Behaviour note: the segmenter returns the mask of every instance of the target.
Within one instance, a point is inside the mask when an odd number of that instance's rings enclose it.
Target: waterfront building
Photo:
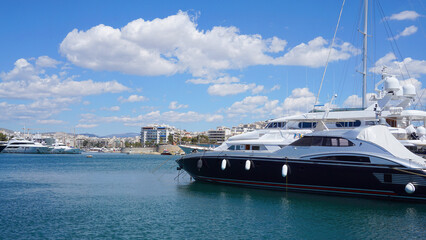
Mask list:
[[[207,135],[209,139],[211,142],[215,142],[219,144],[223,142],[228,138],[231,136],[231,131],[229,128],[225,127],[217,127],[217,129],[215,130],[209,130],[207,133]]]
[[[170,135],[174,136],[174,129],[171,127],[167,125],[149,125],[151,126],[142,127],[141,130],[141,140],[140,140],[142,145],[145,146],[149,144],[156,144],[167,143],[169,136]]]
[[[262,121],[260,121],[256,122],[247,124],[240,124],[231,128],[231,132],[232,136],[233,136],[245,133],[250,132],[257,130],[262,129],[266,126],[266,122]]]

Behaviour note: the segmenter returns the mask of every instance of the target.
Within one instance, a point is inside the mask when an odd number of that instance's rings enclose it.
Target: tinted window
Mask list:
[[[252,146],[252,150],[260,150],[260,146]]]
[[[296,141],[290,144],[290,145],[295,146],[311,146],[312,141],[312,137],[308,136],[304,136],[306,137],[303,137]]]
[[[228,150],[235,150],[235,145],[233,145],[229,147]]]
[[[317,157],[312,159],[330,160],[344,161],[361,162],[370,162],[369,158],[368,157],[354,156],[348,156],[342,155],[344,156],[331,156]]]
[[[322,144],[322,142],[323,138],[321,137],[314,137],[313,136],[311,145],[314,146],[321,146]]]
[[[318,146],[345,147],[354,146],[354,144],[350,141],[346,139],[342,138],[332,137],[319,137],[305,136],[296,141],[289,145],[296,146]]]
[[[347,139],[341,138],[339,140],[339,146],[345,147],[350,146],[349,143],[349,141]]]
[[[311,123],[313,122],[300,122],[298,125],[299,128],[315,128],[317,123],[315,122]]]
[[[336,127],[359,127],[361,125],[361,121],[357,120],[353,122],[336,122]]]

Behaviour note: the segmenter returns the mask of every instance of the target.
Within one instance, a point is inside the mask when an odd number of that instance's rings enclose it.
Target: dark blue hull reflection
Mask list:
[[[426,203],[426,179],[422,171],[382,165],[375,165],[368,163],[345,163],[333,161],[298,160],[275,158],[252,158],[234,157],[220,158],[211,156],[207,157],[193,156],[189,155],[177,160],[179,166],[191,175],[195,180],[218,183],[279,190],[284,191],[298,191],[337,195],[348,195],[400,200],[416,201]],[[415,185],[415,192],[410,194],[406,192],[405,187],[409,182]],[[250,167],[247,171],[246,164],[247,159],[251,161]],[[283,174],[283,165],[287,166],[287,175]],[[222,163],[225,158],[226,164]]]

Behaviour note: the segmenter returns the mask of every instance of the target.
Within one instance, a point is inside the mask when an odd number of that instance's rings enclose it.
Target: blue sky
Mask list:
[[[140,127],[152,123],[167,124],[191,131],[203,131],[221,126],[231,126],[304,112],[312,108],[318,91],[341,7],[342,1],[2,1],[0,9],[0,113],[0,127],[19,131],[25,126],[40,131],[88,132],[102,135],[127,132],[140,132]],[[371,1],[370,6],[368,76],[368,93],[374,92],[374,85],[380,78],[379,72],[385,65],[389,73],[397,75],[402,84],[410,83],[416,86],[418,93],[416,108],[423,109],[426,102],[424,91],[426,68],[426,20],[426,3],[419,1]],[[362,27],[362,1],[346,1],[319,99],[320,103],[327,103],[333,94],[339,95],[333,104],[339,107],[356,107],[360,105],[361,88],[361,61],[362,37],[357,30]],[[390,27],[393,36],[386,33],[385,24]]]

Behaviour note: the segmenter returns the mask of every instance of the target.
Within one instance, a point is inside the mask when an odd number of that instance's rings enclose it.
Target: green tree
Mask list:
[[[183,137],[181,140],[182,142],[187,143],[191,141],[191,139],[187,137]]]
[[[209,143],[209,139],[208,136],[204,135],[200,135],[199,137],[200,139],[200,143]]]
[[[173,135],[170,134],[168,137],[168,142],[169,144],[173,144],[174,142]]]
[[[0,141],[7,141],[8,139],[6,135],[2,133],[0,133]]]

